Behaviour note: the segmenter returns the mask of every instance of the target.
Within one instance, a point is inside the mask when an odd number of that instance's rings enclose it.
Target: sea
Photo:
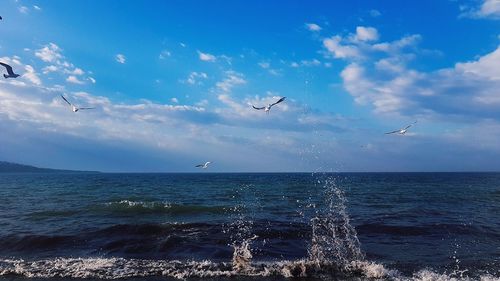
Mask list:
[[[0,174],[0,280],[222,280],[500,280],[500,173],[182,173],[176,174],[25,173],[21,174]]]

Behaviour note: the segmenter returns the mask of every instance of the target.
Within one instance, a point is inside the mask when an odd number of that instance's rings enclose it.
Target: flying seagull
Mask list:
[[[72,107],[72,111],[76,113],[77,111],[81,110],[94,109],[94,107],[77,107],[69,102],[63,95],[61,95],[62,99],[69,105]]]
[[[5,63],[0,62],[0,65],[4,66],[6,69],[8,73],[8,75],[4,74],[3,73],[4,78],[16,78],[20,75],[13,72],[13,68],[9,65]]]
[[[272,106],[273,106],[285,100],[286,98],[287,97],[283,97],[279,99],[279,100],[272,104],[268,104],[267,106],[263,107],[255,107],[253,104],[252,107],[257,110],[262,110],[263,108],[265,112],[268,113],[269,113],[270,110]]]
[[[205,164],[200,164],[195,166],[195,167],[205,169],[209,168],[208,167],[208,165],[212,162],[208,161],[210,162],[206,162]]]
[[[406,128],[401,128],[401,129],[385,133],[386,134],[396,134],[405,135],[409,128],[414,125],[414,124],[418,122],[416,121],[411,124],[405,127]]]

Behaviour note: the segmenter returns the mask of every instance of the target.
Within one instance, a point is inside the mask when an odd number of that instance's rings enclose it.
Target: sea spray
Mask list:
[[[237,203],[234,207],[230,208],[231,214],[231,222],[225,226],[224,232],[229,232],[231,244],[229,244],[233,249],[233,259],[232,257],[233,271],[241,273],[249,273],[253,271],[252,264],[252,259],[253,257],[250,246],[253,240],[259,237],[252,233],[254,220],[253,219],[254,210],[258,207],[260,203],[256,195],[254,186],[244,184],[235,189],[235,193],[233,197]]]
[[[341,268],[345,268],[350,265],[352,261],[360,261],[364,259],[364,255],[361,251],[360,244],[355,229],[350,223],[350,219],[347,211],[346,204],[347,200],[343,191],[335,182],[335,178],[329,177],[324,180],[325,194],[324,198],[325,207],[319,212],[315,218],[311,219],[312,235],[311,245],[309,251],[309,259],[319,266],[322,264],[335,264]]]
[[[237,242],[232,245],[234,250],[232,260],[233,268],[236,272],[243,273],[248,273],[254,271],[251,263],[253,256],[251,252],[250,245],[252,241],[259,237],[255,235],[254,236],[241,242]]]

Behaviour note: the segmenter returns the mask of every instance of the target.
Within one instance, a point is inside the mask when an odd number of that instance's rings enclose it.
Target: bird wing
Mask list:
[[[68,104],[71,106],[73,105],[62,95],[61,94],[62,99]]]
[[[397,130],[393,131],[385,133],[386,134],[390,134],[399,133],[400,131],[401,130]]]
[[[14,75],[13,68],[9,65],[5,63],[0,62],[0,65],[4,66],[6,69],[9,75]]]
[[[195,167],[203,167],[205,165],[202,164],[198,164],[200,165],[196,165]]]
[[[266,108],[264,107],[255,107],[253,104],[252,106],[253,108],[257,110],[261,110]]]
[[[91,109],[95,109],[95,107],[81,107],[77,109],[82,110],[86,110]]]
[[[270,105],[271,106],[273,106],[285,100],[286,98],[287,97],[283,97],[281,98],[276,102]]]

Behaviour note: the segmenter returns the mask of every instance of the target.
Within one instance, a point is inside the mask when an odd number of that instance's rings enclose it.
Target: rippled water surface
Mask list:
[[[500,173],[294,174],[208,174],[2,174],[0,180],[0,278],[82,278],[99,279],[147,277],[152,280],[170,278],[200,278],[210,280],[255,280],[298,277],[310,280],[367,279],[371,278],[433,280],[462,279],[498,280],[500,276]]]

